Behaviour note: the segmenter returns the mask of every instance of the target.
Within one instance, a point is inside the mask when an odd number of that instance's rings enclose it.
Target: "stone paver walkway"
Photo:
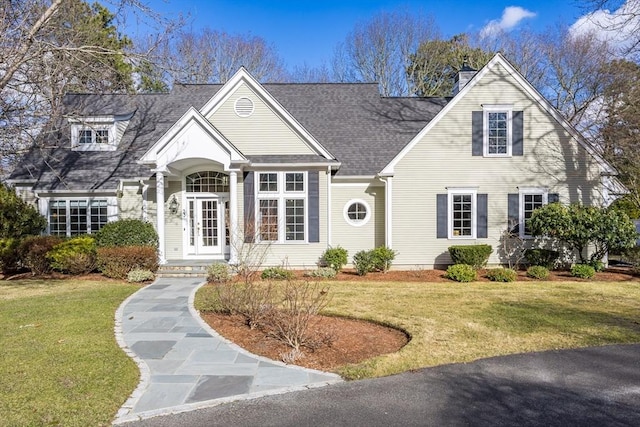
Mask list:
[[[338,375],[288,365],[251,354],[223,338],[202,321],[193,308],[193,299],[196,291],[202,284],[201,280],[189,278],[162,278],[132,295],[121,305],[116,314],[116,337],[120,345],[138,364],[141,371],[141,380],[138,387],[118,413],[115,424],[170,413],[175,413],[231,401],[280,393],[325,385],[342,381]]]

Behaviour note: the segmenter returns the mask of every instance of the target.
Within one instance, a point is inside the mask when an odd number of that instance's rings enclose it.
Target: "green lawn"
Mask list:
[[[412,341],[397,353],[382,356],[340,369],[338,373],[347,378],[355,379],[388,375],[422,367],[473,360],[498,355],[554,349],[640,342],[640,282],[532,282],[506,283],[480,282],[465,284],[452,282],[436,283],[343,282],[324,282],[330,287],[331,301],[324,313],[372,320],[400,328],[410,334]],[[198,294],[198,299],[203,302],[210,298],[212,287],[204,287]]]
[[[109,425],[117,411],[137,385],[140,373],[135,364],[117,345],[113,332],[115,311],[122,301],[140,287],[120,282],[108,281],[50,280],[17,280],[0,283],[0,411],[0,426],[35,426],[44,425],[85,426]]]

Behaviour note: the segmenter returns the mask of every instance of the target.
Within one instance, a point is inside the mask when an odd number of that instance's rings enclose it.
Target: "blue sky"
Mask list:
[[[433,15],[444,36],[448,37],[462,32],[487,30],[493,26],[528,26],[535,30],[541,30],[548,26],[561,22],[570,25],[577,21],[584,13],[577,0],[552,1],[548,0],[526,1],[469,0],[447,1],[342,0],[310,1],[272,0],[266,1],[248,0],[148,0],[148,4],[155,10],[168,17],[174,17],[181,13],[188,16],[188,26],[194,30],[205,27],[236,34],[249,34],[261,37],[275,46],[288,68],[306,63],[310,66],[316,66],[331,59],[336,44],[344,40],[357,22],[365,21],[379,12],[401,9]]]

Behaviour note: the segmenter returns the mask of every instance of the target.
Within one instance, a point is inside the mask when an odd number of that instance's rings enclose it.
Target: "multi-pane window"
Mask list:
[[[258,176],[257,203],[259,240],[264,241],[278,242],[295,241],[306,241],[306,205],[307,201],[306,186],[306,172],[259,172]]]
[[[286,236],[285,235],[287,241],[304,241],[304,199],[287,199],[286,202],[285,228]]]
[[[259,205],[260,223],[259,228],[261,241],[278,241],[278,200],[276,199],[267,199],[265,200],[260,200]]]
[[[512,156],[512,105],[503,105],[497,104],[495,105],[483,105],[484,117],[484,128],[483,132],[484,156]]]
[[[93,131],[89,129],[81,129],[79,132],[79,143],[82,144],[91,144],[93,141]]]
[[[345,205],[344,212],[345,219],[347,223],[353,226],[361,226],[367,223],[369,218],[369,210],[368,206],[365,201],[359,200],[351,200]]]
[[[87,214],[87,200],[69,200],[69,234],[73,236],[87,233],[87,225],[88,221]]]
[[[508,112],[490,112],[487,114],[488,138],[487,145],[488,154],[508,154]]]
[[[304,173],[285,173],[285,186],[287,192],[300,192],[304,191]]]
[[[81,144],[109,144],[109,129],[107,128],[103,129],[86,128],[78,130],[78,142]]]
[[[523,224],[521,235],[523,237],[531,237],[531,231],[529,222],[532,215],[535,210],[545,205],[547,201],[546,195],[543,190],[538,192],[528,192],[520,194],[521,202],[521,208],[520,210],[521,214],[520,223]]]
[[[95,132],[95,141],[96,143],[107,144],[109,141],[109,131],[106,129],[97,129]]]
[[[278,192],[278,173],[260,173],[259,192]]]
[[[452,199],[451,218],[451,234],[455,237],[473,237],[473,194],[453,194],[451,198]]]
[[[92,200],[90,204],[91,210],[90,214],[91,214],[90,222],[92,231],[96,231],[101,229],[108,221],[107,206],[107,200]]]
[[[51,200],[49,203],[49,231],[51,235],[72,236],[98,232],[107,222],[107,200],[95,200],[79,199],[77,200]]]
[[[55,235],[67,235],[67,201],[50,201],[49,206],[49,222],[50,234]]]
[[[212,193],[229,192],[230,185],[229,182],[229,176],[220,172],[206,171],[192,173],[186,177],[186,192],[207,192]]]

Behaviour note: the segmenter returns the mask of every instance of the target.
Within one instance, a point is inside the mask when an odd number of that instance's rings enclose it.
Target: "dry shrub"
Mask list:
[[[129,272],[134,269],[147,270],[154,272],[158,269],[158,258],[156,249],[149,246],[123,246],[121,247],[105,247],[97,249],[97,261],[98,267],[102,274],[111,278],[122,279],[126,279]]]
[[[52,271],[52,267],[47,255],[53,248],[55,246],[63,241],[62,237],[54,236],[32,236],[24,239],[20,244],[18,250],[19,258],[23,265],[30,269],[33,275],[41,275],[49,273]]]
[[[313,349],[317,349],[323,345],[330,345],[334,340],[333,334],[329,333],[315,334],[310,328],[313,319],[329,302],[328,288],[321,286],[317,283],[288,281],[288,282],[276,284],[268,282],[230,283],[216,285],[217,303],[217,312],[241,315],[250,329],[258,328],[292,348],[298,350],[303,346]]]
[[[277,310],[272,310],[269,317],[266,321],[266,328],[270,335],[294,349],[298,349],[302,346],[309,344],[315,347],[322,341],[310,334],[309,327],[312,320],[329,302],[328,288],[321,286],[317,283],[303,282],[287,282],[281,288],[282,303]]]
[[[240,282],[242,283],[223,283],[216,286],[219,311],[228,314],[237,314],[242,316],[250,329],[263,326],[264,319],[270,316],[270,312],[272,311],[277,300],[272,283]]]

